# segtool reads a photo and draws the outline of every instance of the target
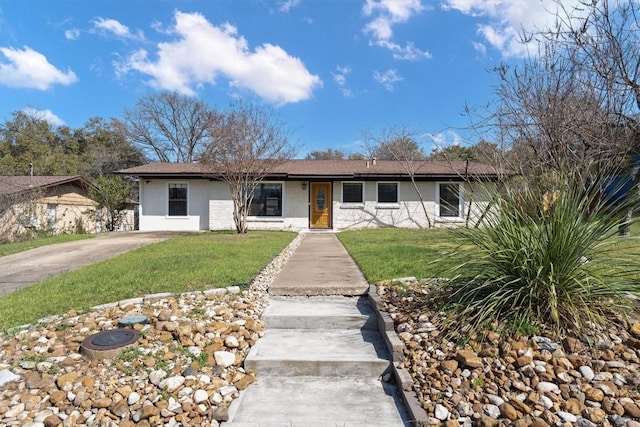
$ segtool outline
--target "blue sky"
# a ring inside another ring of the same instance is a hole
[[[0,0],[0,122],[9,121],[14,110],[28,111],[57,125],[80,127],[91,117],[122,118],[125,108],[132,108],[140,97],[163,90],[177,90],[223,110],[234,97],[266,105],[274,109],[290,132],[290,140],[299,147],[299,158],[310,151],[331,148],[349,153],[359,151],[363,130],[375,133],[402,124],[418,133],[424,146],[476,143],[463,130],[468,121],[462,114],[464,105],[479,106],[491,101],[497,80],[491,70],[501,62],[514,63],[521,58],[526,48],[517,41],[518,30],[543,26],[552,20],[553,0],[183,0],[175,1],[109,0],[75,1],[51,0]]]

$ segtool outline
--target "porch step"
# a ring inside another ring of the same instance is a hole
[[[268,329],[353,329],[376,330],[377,323],[367,300],[363,298],[354,299],[353,297],[305,297],[293,298],[275,297],[270,300],[270,304],[264,311],[262,317]]]
[[[261,376],[322,376],[326,377],[345,376],[358,376],[379,377],[390,365],[384,343],[377,331],[357,330],[267,329],[264,335],[251,350],[245,361],[245,367],[254,370]]]
[[[396,407],[403,405],[394,399],[393,387],[371,378],[271,377],[259,376],[257,383],[252,385],[241,394],[240,398],[233,402],[229,411],[229,422],[224,423],[224,427],[255,427],[259,426],[278,427],[325,427],[329,426],[352,427],[398,427],[404,425]]]
[[[332,296],[272,297],[262,317],[265,322],[264,336],[253,346],[244,362],[244,367],[257,372],[257,383],[242,391],[239,398],[233,401],[229,408],[229,418],[223,427],[326,427],[330,426],[353,427],[377,426],[384,427],[400,427],[409,425],[407,414],[396,387],[382,382],[381,377],[391,366],[387,348],[376,327],[375,316],[367,300],[359,297]]]

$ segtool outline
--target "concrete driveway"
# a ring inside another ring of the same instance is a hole
[[[72,242],[49,245],[11,255],[0,257],[0,296],[75,269],[113,257],[151,243],[159,242],[177,236],[188,234],[184,232],[145,232],[136,231],[132,232],[114,232],[87,239]]]

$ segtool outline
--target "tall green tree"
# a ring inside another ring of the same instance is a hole
[[[107,121],[99,117],[93,117],[86,122],[82,128],[78,130],[78,136],[86,147],[83,155],[84,175],[92,179],[102,175],[109,175],[116,171],[143,164],[146,162],[142,151],[128,139],[125,123],[113,118]]]
[[[6,122],[0,129],[0,165],[0,175],[25,175],[29,173],[29,165],[33,164],[36,173],[42,175],[56,173],[54,162],[47,159],[53,152],[52,146],[56,148],[58,139],[53,126],[45,120],[35,118],[21,111],[17,111],[12,114],[12,119]]]
[[[428,159],[435,160],[441,160],[445,161],[454,160],[473,160],[477,159],[478,155],[477,150],[472,146],[451,145],[446,147],[434,149]]]
[[[44,120],[21,111],[15,111],[12,119],[0,125],[0,175],[26,175],[30,173],[29,165],[33,164],[33,170],[36,175],[81,175],[91,179],[125,168],[143,164],[145,160],[141,150],[132,144],[127,137],[125,126],[115,118],[109,121],[96,117],[92,118],[81,128],[74,129],[66,126],[54,126]]]
[[[318,150],[308,153],[305,157],[306,160],[341,160],[345,158],[345,154],[339,150],[335,150],[328,148],[327,150],[321,151]]]

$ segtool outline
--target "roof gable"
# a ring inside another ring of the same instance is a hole
[[[15,194],[30,191],[40,190],[65,184],[72,183],[88,189],[94,185],[81,176],[77,175],[69,175],[67,176],[0,176],[0,195]]]

